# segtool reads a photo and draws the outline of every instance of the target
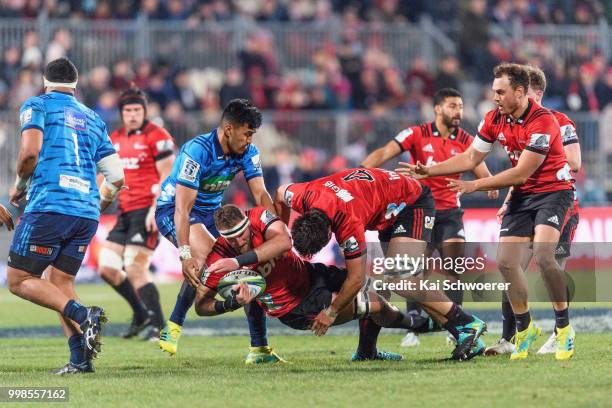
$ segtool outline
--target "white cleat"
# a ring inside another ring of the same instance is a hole
[[[553,330],[553,332],[546,342],[542,346],[538,351],[537,354],[549,354],[556,353],[556,352],[558,348],[558,344],[556,336],[556,334]]]
[[[501,338],[493,345],[485,349],[485,356],[493,356],[513,353],[515,349],[515,345],[503,338]]]
[[[420,342],[417,335],[416,334],[412,332],[408,332],[404,338],[402,340],[400,344],[401,347],[416,347],[420,345]]]
[[[456,347],[457,343],[457,341],[451,334],[448,334],[447,338],[446,336],[446,345],[449,347]]]

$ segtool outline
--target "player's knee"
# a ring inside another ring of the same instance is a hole
[[[7,286],[10,292],[16,296],[20,296],[21,290],[21,286],[26,277],[26,276],[12,268],[9,267],[7,270]]]
[[[141,248],[129,246],[125,248],[123,261],[126,269],[133,273],[143,274],[147,273],[150,265],[151,259],[151,251],[145,248]]]
[[[120,271],[123,269],[123,260],[120,254],[108,248],[101,248],[98,258],[99,259],[98,264],[101,270],[101,274],[104,271],[105,274],[110,273],[109,270],[113,270]]]
[[[553,253],[543,252],[536,254],[536,263],[540,271],[544,273],[555,272],[560,269],[559,265]]]

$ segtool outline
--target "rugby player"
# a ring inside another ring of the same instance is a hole
[[[443,88],[436,92],[433,99],[435,120],[405,129],[400,132],[384,146],[372,152],[362,163],[362,167],[370,168],[378,167],[408,150],[412,163],[417,161],[430,165],[444,161],[466,150],[473,141],[473,136],[460,127],[463,114],[463,102],[460,92],[451,88]],[[441,258],[449,258],[453,259],[463,257],[465,253],[465,235],[461,205],[459,195],[448,189],[445,177],[432,177],[422,181],[429,187],[433,195],[435,206],[435,220],[431,240],[424,255],[429,258],[437,248]],[[452,301],[459,305],[463,304],[463,290],[450,290],[445,293]],[[417,346],[419,342],[418,337],[409,331],[400,344],[406,347]],[[481,162],[473,171],[476,178],[487,177],[491,175],[485,163]],[[412,313],[421,313],[416,303],[407,302],[407,310]],[[444,271],[452,281],[457,281],[460,276],[450,269]],[[498,190],[488,191],[489,198],[498,199]],[[453,174],[452,178],[460,178],[461,174]]]
[[[575,124],[568,116],[555,110],[551,111],[559,123],[563,147],[569,165],[572,172],[577,173],[581,167],[581,152]],[[502,337],[495,344],[485,350],[486,355],[510,354],[515,348],[511,341],[516,331],[514,315],[505,293],[502,303],[503,326]],[[561,268],[565,270],[566,261],[570,255],[570,248],[579,220],[579,205],[577,196],[574,192],[574,202],[570,218],[563,228],[556,251],[556,257]],[[540,105],[546,89],[546,78],[544,73],[541,69],[531,66],[526,66],[529,72],[530,82],[527,96],[534,99]],[[555,353],[557,349],[556,331],[554,329],[550,337],[538,351],[538,354],[548,354]],[[497,215],[500,222],[507,209],[508,202],[511,196],[512,190],[510,188],[507,196]],[[528,251],[522,265],[523,271],[527,270],[532,258],[532,251]]]
[[[272,200],[265,187],[258,150],[252,143],[253,136],[261,124],[261,112],[247,100],[236,99],[229,102],[223,111],[220,126],[209,133],[198,136],[183,145],[168,178],[162,184],[160,197],[157,202],[156,220],[159,231],[179,249],[179,254],[185,279],[170,318],[160,335],[159,347],[171,355],[176,353],[179,339],[186,314],[194,301],[197,287],[201,285],[200,272],[218,234],[214,222],[213,214],[221,205],[224,190],[228,187],[237,173],[243,172],[256,204],[274,211]],[[265,313],[255,301],[245,307],[251,337],[251,348],[246,360],[247,364],[281,361],[268,345]]]
[[[133,313],[131,325],[123,337],[130,338],[141,333],[144,340],[157,340],[164,321],[158,290],[153,282],[149,269],[152,255],[159,242],[159,235],[155,221],[156,201],[159,195],[159,183],[169,175],[175,157],[173,139],[167,131],[147,119],[147,102],[145,93],[133,85],[122,93],[119,100],[119,109],[123,126],[111,134],[111,140],[123,164],[126,184],[129,188],[119,194],[119,213],[116,224],[110,232],[99,254],[99,271],[104,280],[110,284],[131,306]]]
[[[522,65],[503,63],[493,68],[494,78],[492,87],[497,108],[488,112],[478,128],[478,136],[468,150],[444,162],[429,167],[419,162],[414,165],[406,163],[401,171],[407,171],[416,177],[438,176],[471,170],[481,162],[492,149],[495,141],[499,141],[509,155],[513,167],[494,176],[472,181],[449,179],[449,187],[454,191],[469,193],[515,186],[502,221],[497,258],[499,268],[506,282],[511,283],[508,295],[516,320],[515,349],[509,357],[514,360],[526,359],[530,346],[541,333],[541,329],[534,324],[529,313],[527,282],[522,269],[521,263],[532,241],[534,257],[545,282],[555,309],[557,338],[559,346],[555,354],[557,360],[568,360],[574,353],[575,333],[569,322],[565,275],[555,258],[555,251],[561,231],[569,218],[573,204],[572,178],[564,151],[558,122],[553,114],[527,95],[529,84],[529,72]]]
[[[27,195],[27,205],[15,232],[8,258],[7,278],[9,290],[17,296],[58,312],[64,331],[68,338],[70,358],[67,364],[53,373],[58,374],[94,372],[92,361],[101,351],[101,329],[106,317],[102,308],[96,306],[86,307],[81,304],[74,288],[74,280],[89,244],[96,231],[100,214],[112,201],[125,182],[120,160],[108,136],[106,126],[98,115],[75,99],[74,94],[78,78],[77,68],[65,57],[48,63],[44,71],[44,85],[46,93],[26,100],[20,110],[21,144],[17,162],[17,179],[10,193],[10,202],[16,206]],[[105,180],[99,191],[96,187],[96,169],[104,175]]]
[[[253,299],[255,294],[243,283],[237,293],[222,301],[215,300],[218,283],[226,273],[238,269],[242,259],[250,258],[248,267],[259,272],[266,280],[266,289],[257,299],[268,315],[279,319],[283,324],[298,330],[308,330],[313,318],[330,304],[335,293],[339,291],[346,278],[346,270],[327,265],[304,262],[292,250],[292,241],[286,226],[277,216],[262,207],[255,207],[245,213],[234,205],[225,205],[215,213],[215,223],[220,235],[207,259],[208,268],[204,272],[202,278],[205,288],[196,295],[196,312],[203,316],[216,315],[235,310]],[[339,313],[334,325],[341,324],[357,318],[370,317],[378,324],[384,327],[410,328],[414,326],[411,316],[405,315],[365,285],[353,301]],[[377,350],[378,359],[401,360],[401,355]]]
[[[393,258],[397,255],[418,258],[422,256],[430,239],[434,221],[434,204],[430,189],[414,179],[388,170],[358,168],[347,170],[306,183],[287,184],[278,188],[275,198],[278,213],[282,215],[283,221],[288,221],[291,208],[301,215],[293,223],[291,233],[295,247],[299,254],[307,258],[319,252],[329,241],[333,232],[343,251],[348,274],[332,303],[314,318],[311,329],[318,335],[324,335],[342,311],[354,300],[364,283],[366,276],[366,249],[365,230],[376,230],[389,258]],[[469,358],[484,351],[484,344],[479,337],[486,329],[486,324],[479,319],[466,313],[446,297],[442,291],[408,290],[395,292],[404,297],[414,299],[458,341],[452,355],[457,361]],[[375,351],[372,342],[364,339],[376,339],[381,327],[370,320],[361,320],[368,323],[360,326],[360,343],[356,355],[364,359],[373,358]],[[397,279],[418,281],[422,279],[422,268],[390,271]]]

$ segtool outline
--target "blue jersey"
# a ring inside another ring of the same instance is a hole
[[[162,184],[160,197],[157,202],[158,207],[174,205],[176,186],[178,184],[198,191],[193,210],[200,211],[217,210],[221,205],[223,194],[237,173],[243,170],[246,181],[262,175],[259,151],[252,143],[242,155],[235,155],[225,156],[223,152],[215,129],[210,133],[198,136],[184,144],[174,164],[171,172],[167,179]]]
[[[26,213],[40,212],[55,213],[92,219],[97,221],[99,217],[99,194],[96,184],[96,164],[103,158],[116,152],[110,141],[105,124],[97,114],[79,102],[70,94],[54,91],[26,100],[20,110],[21,131],[35,127],[43,132],[43,141],[36,168],[33,174],[27,196],[28,203],[25,209]]]

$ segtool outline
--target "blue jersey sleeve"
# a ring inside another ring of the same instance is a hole
[[[106,125],[100,118],[97,122],[101,131],[100,136],[99,145],[95,155],[95,161],[96,163],[108,156],[112,154],[117,153],[109,137]]]
[[[178,174],[176,174],[176,183],[192,189],[199,189],[200,179],[204,169],[208,166],[209,158],[209,154],[199,143],[191,142],[184,146],[176,160],[179,162],[178,169]]]
[[[260,155],[258,150],[252,143],[245,153],[240,163],[244,173],[245,178],[247,181],[255,177],[259,177],[263,176],[261,165]]]
[[[45,119],[46,111],[42,102],[38,97],[31,97],[23,104],[20,110],[20,121],[21,131],[23,131],[32,128],[36,128],[42,131],[44,130]]]

